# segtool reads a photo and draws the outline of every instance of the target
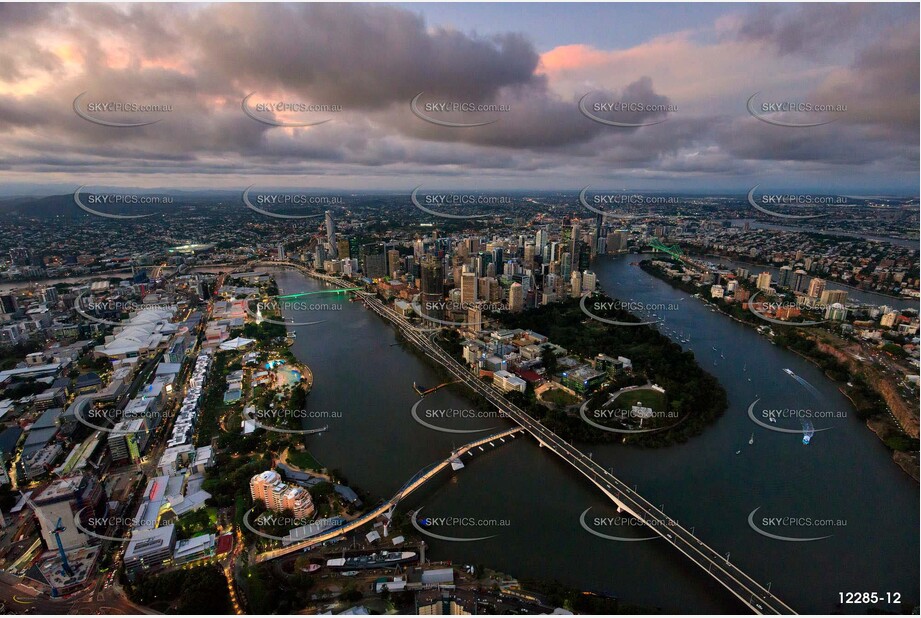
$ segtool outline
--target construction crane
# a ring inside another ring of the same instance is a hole
[[[62,574],[68,576],[73,576],[74,574],[72,569],[69,564],[60,536],[60,533],[65,531],[66,529],[63,524],[63,520],[59,516],[57,523],[52,531],[56,540],[62,564]]]

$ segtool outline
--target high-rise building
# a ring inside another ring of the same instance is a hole
[[[582,291],[590,293],[594,292],[596,287],[596,275],[591,271],[585,271],[583,275],[582,282]]]
[[[790,287],[797,292],[802,292],[806,290],[809,281],[808,274],[804,269],[797,269],[793,274],[792,284]]]
[[[582,278],[581,274],[578,270],[574,270],[571,274],[570,282],[571,286],[570,294],[572,298],[578,298],[581,296],[582,288]]]
[[[466,320],[468,329],[472,331],[478,331],[482,329],[482,311],[479,307],[473,306],[467,309],[467,315]]]
[[[357,254],[352,256],[351,249],[351,243],[349,238],[338,238],[337,242],[337,246],[338,258],[341,259],[349,258],[353,257],[357,257]]]
[[[338,258],[338,247],[336,239],[335,224],[332,215],[330,211],[326,211],[325,216],[325,221],[327,237],[327,244],[329,248],[330,256],[333,260]]]
[[[384,244],[379,242],[362,245],[359,263],[366,277],[373,279],[380,278],[387,276],[387,259]]]
[[[520,283],[517,282],[512,284],[509,290],[509,310],[514,313],[520,312],[523,310],[524,300],[523,288]]]
[[[823,279],[819,278],[813,278],[809,284],[807,295],[813,298],[818,298],[824,290],[826,283]]]
[[[397,272],[401,270],[400,264],[401,258],[399,251],[395,249],[387,250],[388,270],[388,275],[395,276]]]
[[[427,255],[421,260],[420,277],[420,284],[422,307],[423,314],[434,319],[443,319],[444,295],[444,270],[442,260],[432,255]]]
[[[846,302],[848,293],[844,290],[831,290],[825,289],[821,294],[820,301],[822,305],[827,306],[837,303],[842,305]]]
[[[789,266],[784,266],[779,269],[778,287],[791,288],[793,268]]]
[[[465,268],[461,275],[461,301],[465,306],[474,304],[477,299],[477,278],[476,273],[469,271]]]
[[[756,287],[761,290],[766,290],[770,289],[771,283],[771,274],[768,272],[761,272],[757,278]]]
[[[280,475],[272,469],[252,476],[250,483],[251,496],[254,501],[259,500],[263,502],[267,509],[278,512],[289,510],[293,512],[295,518],[302,519],[312,516],[315,510],[310,494],[303,488],[288,485],[282,481]]]

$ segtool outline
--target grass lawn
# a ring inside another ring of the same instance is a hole
[[[610,409],[620,409],[629,410],[639,402],[641,406],[650,408],[654,411],[658,412],[666,410],[666,398],[665,394],[651,389],[640,389],[620,394],[610,405]]]
[[[575,404],[582,400],[561,389],[550,389],[541,394],[541,399],[547,402],[562,406],[567,406]]]
[[[307,450],[299,451],[292,448],[288,450],[287,461],[292,465],[303,470],[311,470],[320,471],[323,467]]]

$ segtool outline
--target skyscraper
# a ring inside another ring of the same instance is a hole
[[[512,284],[509,290],[509,310],[514,313],[521,312],[523,308],[523,288],[520,283],[517,282]]]
[[[477,297],[477,278],[476,273],[469,271],[466,267],[461,275],[460,288],[461,286],[461,302],[466,306],[475,304]]]
[[[443,319],[444,283],[444,271],[441,259],[431,255],[426,255],[421,262],[420,285],[421,291],[422,311],[424,315],[437,319]]]
[[[330,211],[326,211],[325,215],[325,219],[327,238],[327,243],[329,247],[329,255],[331,259],[338,259],[338,248],[336,240],[335,228],[335,224]]]

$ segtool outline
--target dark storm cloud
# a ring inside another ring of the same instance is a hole
[[[848,104],[849,113],[835,124],[811,130],[781,129],[751,118],[740,104],[737,116],[708,115],[706,104],[693,114],[659,81],[644,77],[620,81],[601,67],[581,91],[563,90],[541,67],[540,54],[524,35],[510,32],[486,36],[433,26],[411,11],[384,5],[265,4],[181,5],[81,5],[0,5],[0,55],[0,88],[6,81],[15,95],[0,97],[0,168],[28,172],[65,171],[188,175],[284,174],[318,176],[398,174],[410,179],[435,175],[459,177],[558,175],[569,178],[635,173],[639,177],[752,174],[761,169],[834,171],[838,165],[909,170],[917,167],[918,101],[918,20],[901,7],[883,10],[870,5],[826,6],[765,6],[746,12],[722,32],[728,53],[738,53],[740,41],[752,50],[790,56],[791,73],[808,70],[817,77],[807,99]],[[240,101],[252,91],[263,101],[270,97],[343,106],[328,123],[307,129],[273,128],[244,116]],[[77,117],[70,107],[81,92],[89,99],[172,105],[173,112],[149,115],[160,123],[136,129],[102,127]],[[422,91],[426,100],[504,104],[510,111],[477,115],[497,122],[484,127],[455,129],[425,122],[411,113],[408,102]],[[578,98],[591,90],[593,101],[639,101],[649,104],[678,104],[676,113],[621,114],[610,119],[631,123],[663,119],[663,123],[640,128],[615,128],[595,122],[578,112]],[[832,49],[836,57],[819,62]]]

